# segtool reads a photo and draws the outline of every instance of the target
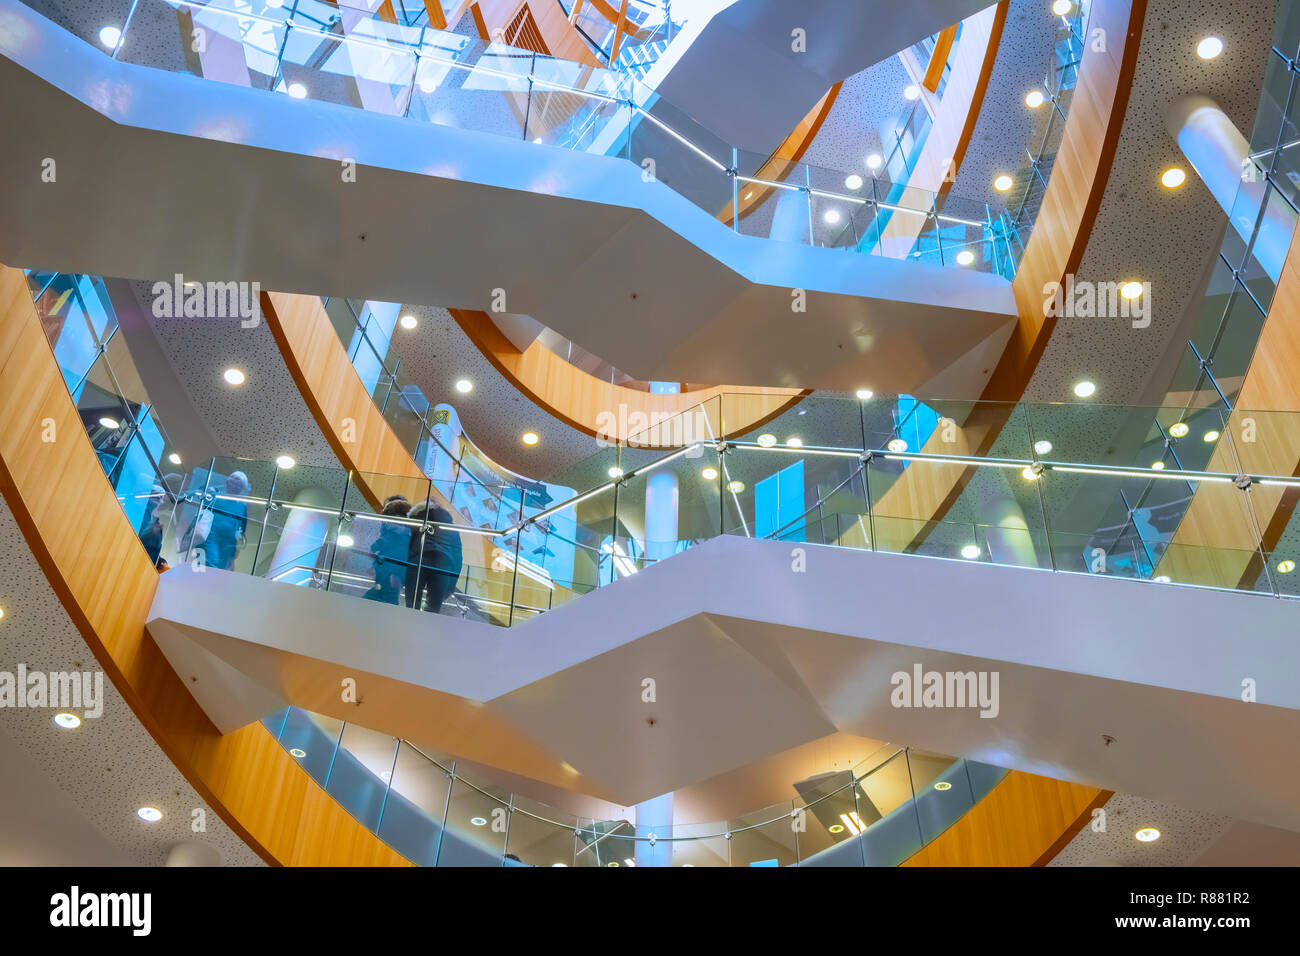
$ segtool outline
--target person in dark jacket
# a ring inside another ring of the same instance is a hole
[[[368,599],[396,605],[401,604],[401,590],[407,578],[408,562],[411,538],[411,527],[402,523],[385,521],[372,547],[375,586],[363,596]],[[410,510],[409,501],[402,495],[393,495],[384,501],[380,514],[386,517],[406,518]]]
[[[247,497],[250,487],[247,477],[242,471],[234,471],[225,480],[225,492],[228,497],[215,499],[212,506],[212,523],[209,533],[202,546],[206,565],[212,568],[230,570],[245,541],[248,516],[247,502],[230,498]]]
[[[407,574],[407,606],[418,608],[423,597],[426,611],[439,612],[443,603],[455,590],[462,563],[462,550],[459,534],[450,528],[439,527],[420,533],[412,533],[409,556],[410,567]],[[423,522],[452,523],[451,514],[437,503],[420,503],[411,512],[409,517]]]

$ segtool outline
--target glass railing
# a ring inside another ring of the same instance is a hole
[[[264,717],[263,723],[306,772],[358,821],[408,860],[426,866],[622,867],[627,866],[896,866],[941,835],[999,783],[1007,771],[986,764],[887,745],[849,769],[791,782],[796,798],[721,821],[674,824],[651,829],[631,818],[598,819],[574,815],[481,779],[469,779],[451,755],[432,754],[410,742],[292,707]]]
[[[626,72],[586,66],[495,43],[485,46],[457,33],[360,16],[319,0],[141,0],[133,5],[117,46],[106,54],[126,62],[196,75],[300,98],[310,98],[572,150],[592,152],[628,160],[705,211],[747,235],[1011,275],[1020,250],[1005,232],[1003,210],[983,203],[906,187],[881,177],[869,182],[855,172],[824,169],[804,163],[769,163],[770,157],[737,150]],[[197,33],[205,38],[196,51],[189,37]]]
[[[571,24],[602,62],[639,79],[644,78],[670,44],[697,11],[698,3],[679,2],[675,5],[669,0],[638,0],[628,4],[626,28],[615,51],[615,25],[591,3],[574,0],[555,0]],[[618,11],[620,0],[614,0],[611,10]]]

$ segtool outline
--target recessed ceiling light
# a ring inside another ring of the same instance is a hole
[[[792,436],[786,440],[786,447],[799,448],[803,446],[802,439],[796,436]]]
[[[353,547],[355,543],[354,538],[349,534],[343,533],[338,535],[336,540],[339,547],[348,548]]]
[[[568,864],[561,862],[557,862],[552,864],[552,868],[567,868]]]
[[[1278,563],[1277,570],[1279,573],[1286,574],[1293,572],[1296,566],[1296,561],[1289,559],[1285,559]]]
[[[728,489],[734,494],[742,493],[746,487],[743,481],[733,480],[728,483]]]
[[[294,458],[288,455],[280,455],[275,460],[277,467],[283,470],[292,469],[297,464]]]
[[[147,806],[137,809],[137,816],[142,820],[146,822],[156,822],[162,819],[163,814],[159,809]]]
[[[242,385],[246,381],[246,376],[244,372],[234,367],[226,369],[223,373],[223,378],[228,384],[236,386]]]
[[[1163,461],[1156,461],[1152,463],[1151,468],[1154,470],[1164,470],[1166,466]]]
[[[1002,192],[1009,191],[1013,185],[1013,181],[1012,177],[1006,174],[1001,174],[995,178],[993,185],[996,190]]]
[[[712,481],[718,477],[718,473],[717,469],[710,466],[702,469],[701,474],[704,479]]]
[[[1123,298],[1127,300],[1133,300],[1139,298],[1143,292],[1143,284],[1135,280],[1124,283],[1121,287],[1120,293]]]
[[[772,447],[776,445],[777,441],[776,436],[769,433],[758,436],[757,440],[757,444],[762,447]]]
[[[969,250],[963,250],[956,255],[956,260],[959,265],[968,266],[972,264],[975,260],[975,256],[973,252]]]
[[[539,443],[540,439],[536,432],[525,432],[521,437],[521,441],[526,445],[532,446]]]
[[[744,200],[748,200],[752,198],[753,194],[752,190],[747,191],[744,197],[743,196]]]
[[[844,832],[844,826],[840,824],[834,824],[828,827],[828,832],[832,834],[838,834]]]
[[[300,748],[293,748],[289,750],[290,755],[296,758],[300,759],[306,756],[306,751]]]
[[[880,154],[872,153],[866,157],[865,161],[868,168],[873,171],[879,169],[883,163],[883,159]]]
[[[1034,443],[1034,451],[1040,455],[1044,455],[1052,451],[1053,445],[1049,440],[1039,440]]]
[[[845,187],[851,190],[857,190],[861,188],[864,182],[862,177],[856,174],[850,174],[845,180]]]
[[[1086,379],[1075,384],[1073,388],[1073,392],[1077,397],[1084,398],[1092,396],[1096,391],[1096,384]]]
[[[1218,36],[1207,36],[1198,43],[1196,50],[1198,57],[1204,60],[1208,60],[1213,59],[1220,55],[1224,46],[1223,42]]]
[[[906,451],[908,447],[906,440],[897,437],[890,440],[886,446],[889,451],[897,453]]]
[[[1040,477],[1040,473],[1034,470],[1033,466],[1026,466],[1022,471],[1022,477],[1028,481],[1036,481]]]
[[[1189,432],[1189,426],[1184,422],[1178,422],[1170,426],[1169,431],[1171,436],[1179,438],[1186,436]]]
[[[869,400],[873,397],[874,393],[871,389],[864,389],[866,388],[857,390],[856,395],[857,399],[864,401]]]
[[[608,867],[619,867],[620,863],[617,861],[611,860],[605,865]]]
[[[480,827],[486,825],[487,822],[486,819],[480,816],[476,816],[471,818],[470,822],[472,825]]]
[[[295,82],[289,85],[287,89],[288,95],[293,98],[300,99],[306,98],[307,94],[307,89],[304,84]]]
[[[903,94],[905,99],[909,101],[916,101],[920,96],[920,88],[913,84],[909,84],[904,90]]]
[[[1184,170],[1178,167],[1171,167],[1163,172],[1160,177],[1160,181],[1162,186],[1169,189],[1174,189],[1179,187],[1184,184],[1186,177]]]
[[[1204,433],[1203,437],[1203,441],[1207,443],[1211,443],[1218,440],[1220,436],[1220,432],[1216,430],[1209,430]]]
[[[611,466],[607,472],[608,476],[615,479],[623,476],[624,470],[617,466]]]
[[[981,554],[981,550],[979,546],[975,544],[968,544],[962,547],[961,552],[962,557],[969,560],[978,558]]]
[[[180,466],[182,463],[182,459],[178,454],[173,452],[168,455],[168,460],[171,464]]]
[[[832,225],[836,224],[840,221],[841,215],[839,211],[835,209],[828,209],[823,216],[825,222]]]
[[[1060,16],[1065,16],[1069,14],[1073,8],[1073,0],[1054,0],[1052,7],[1053,14]]]
[[[116,420],[106,416],[99,419],[99,424],[104,427],[110,429],[117,429],[120,427],[120,423]]]
[[[539,136],[534,138],[532,142],[535,144],[541,144],[543,141],[542,137]]]
[[[949,781],[940,781],[935,784],[934,789],[937,791],[947,791],[951,789],[952,785]]]
[[[1139,842],[1149,843],[1158,840],[1161,834],[1158,829],[1151,827],[1146,827],[1136,831],[1134,835]]]
[[[417,318],[411,314],[405,314],[400,317],[399,322],[402,328],[407,330],[411,330],[416,328],[418,324]]]
[[[471,381],[467,379],[460,379],[453,384],[456,391],[462,394],[467,394],[471,392],[473,388],[473,385]]]
[[[121,39],[122,34],[119,27],[108,25],[101,28],[98,33],[98,37],[102,45],[110,49],[115,49],[118,45]]]
[[[1025,102],[1026,106],[1032,109],[1037,109],[1044,103],[1045,99],[1044,95],[1041,90],[1035,89],[1025,95]]]
[[[1158,583],[1171,583],[1172,580],[1170,576],[1166,575],[1159,575],[1152,578],[1153,582]]]
[[[75,714],[68,712],[62,712],[54,715],[53,720],[54,724],[63,729],[74,729],[80,726],[82,722],[80,717]]]

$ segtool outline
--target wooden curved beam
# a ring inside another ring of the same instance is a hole
[[[808,394],[809,390],[715,386],[673,394],[655,394],[605,382],[566,361],[536,340],[522,352],[502,333],[485,312],[453,309],[449,311],[465,333],[499,372],[547,413],[591,436],[618,443],[651,424],[665,420],[725,394],[726,430],[757,428],[789,409]],[[686,432],[695,436],[707,433],[702,430]]]
[[[1103,805],[1113,795],[1111,791],[1011,770],[994,789],[937,838],[901,864],[906,867],[929,866],[987,867],[992,866],[1044,866],[1090,821],[1092,810]]]
[[[161,749],[224,821],[268,863],[287,865],[410,865],[358,822],[322,790],[259,722],[223,736],[214,727],[144,629],[159,576],[121,508],[90,443],[43,330],[22,270],[0,267],[0,489],[39,565],[97,661]],[[52,427],[55,441],[42,440]]]

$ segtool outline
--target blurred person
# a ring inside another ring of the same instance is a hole
[[[462,567],[462,547],[459,533],[448,527],[439,527],[411,537],[407,578],[406,606],[418,608],[423,597],[426,610],[438,613],[446,599],[453,594]],[[452,524],[452,516],[446,509],[435,502],[418,504],[410,513],[410,518],[423,522]]]
[[[248,514],[247,504],[243,501],[217,497],[211,505],[212,516],[210,530],[201,545],[206,566],[226,570],[232,569],[235,560],[245,543]],[[241,471],[234,471],[225,480],[225,493],[232,498],[245,498],[250,490],[249,478]]]
[[[402,588],[408,577],[408,563],[412,534],[411,526],[386,520],[372,546],[375,585],[363,596],[368,599],[396,605],[401,603]],[[380,513],[385,517],[406,518],[410,510],[409,502],[403,495],[394,495],[384,500]]]

